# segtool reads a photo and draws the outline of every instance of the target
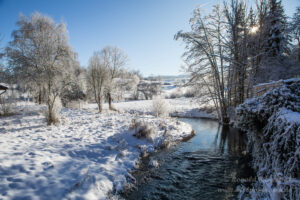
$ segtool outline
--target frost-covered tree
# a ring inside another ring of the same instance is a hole
[[[201,16],[201,8],[196,8],[193,13],[193,17],[190,19],[191,31],[185,32],[180,31],[175,35],[175,39],[182,39],[186,44],[186,51],[183,55],[186,59],[187,66],[186,71],[190,73],[191,78],[189,82],[190,85],[197,85],[199,91],[203,91],[200,95],[214,103],[215,107],[218,112],[220,121],[224,123],[229,123],[229,118],[227,113],[228,105],[228,94],[226,91],[228,87],[227,84],[228,82],[226,78],[226,65],[228,54],[226,51],[224,39],[226,35],[223,21],[225,17],[220,6],[215,6],[211,15],[205,16]]]
[[[70,77],[69,69],[72,65],[67,64],[76,57],[68,43],[67,29],[64,23],[55,23],[51,18],[36,12],[28,18],[22,15],[17,22],[17,29],[13,31],[12,35],[13,39],[6,49],[9,64],[12,68],[15,74],[24,84],[33,86],[38,92],[40,96],[43,91],[45,97],[48,110],[48,124],[53,123],[55,117],[53,112],[55,105],[55,103],[61,92],[64,87],[70,83],[67,77]]]
[[[81,100],[85,100],[87,95],[87,91],[86,74],[86,70],[80,66],[79,62],[75,60],[74,61],[70,63],[72,65],[70,73],[69,80],[71,80],[69,85],[62,90],[61,95],[62,104],[65,106],[66,106],[68,102],[73,101]]]
[[[116,110],[112,104],[113,100],[113,96],[115,91],[116,82],[114,80],[119,77],[120,77],[121,73],[121,70],[126,66],[127,62],[127,56],[120,48],[116,47],[107,46],[102,50],[103,58],[105,61],[108,72],[108,81],[106,85],[105,86],[105,94],[109,105],[109,109],[112,110]]]
[[[122,50],[117,47],[112,47],[108,46],[99,51],[94,53],[90,60],[89,65],[88,73],[87,73],[89,85],[91,86],[93,95],[98,105],[99,112],[103,111],[102,110],[102,105],[105,99],[107,99],[109,106],[109,110],[116,110],[112,104],[114,96],[119,96],[115,93],[121,92],[119,89],[126,85],[124,81],[119,81],[122,77],[124,71],[124,67],[127,63],[127,56]]]
[[[3,62],[2,61],[3,58],[5,54],[4,53],[3,49],[1,45],[1,33],[0,35],[0,83],[4,81],[5,81],[5,77],[6,73]]]
[[[97,51],[99,52],[94,52],[93,56],[90,58],[89,63],[87,75],[87,79],[90,86],[95,100],[98,106],[98,111],[102,113],[104,98],[105,98],[104,93],[104,89],[108,79],[108,69],[107,65],[108,65],[107,61],[103,56],[102,52]]]

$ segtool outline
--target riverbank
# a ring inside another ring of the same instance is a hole
[[[135,181],[129,171],[138,167],[140,157],[161,147],[171,145],[188,137],[193,133],[190,125],[180,122],[173,118],[160,119],[146,113],[136,113],[138,109],[131,104],[121,103],[129,109],[124,109],[117,103],[116,107],[120,106],[119,112],[111,112],[106,110],[99,115],[93,105],[85,105],[82,110],[62,109],[61,113],[61,123],[56,126],[46,126],[45,118],[43,114],[45,107],[33,104],[18,105],[19,115],[1,118],[0,127],[0,172],[1,176],[0,189],[0,199],[26,198],[31,199],[61,199],[65,198],[72,199],[106,199],[108,193],[121,191],[125,185]],[[132,126],[133,120],[140,120],[152,129],[147,138],[138,138],[133,136],[136,130]]]

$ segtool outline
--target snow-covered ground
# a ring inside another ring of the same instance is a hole
[[[45,118],[43,114],[44,107],[33,104],[19,104],[20,115],[0,118],[0,199],[105,199],[108,193],[122,190],[127,185],[134,182],[134,178],[130,174],[130,170],[138,166],[140,156],[152,151],[168,143],[178,142],[184,138],[190,136],[192,129],[190,125],[180,122],[173,118],[161,119],[148,114],[152,101],[118,103],[114,105],[120,112],[111,112],[106,110],[101,114],[97,114],[96,105],[86,104],[82,110],[62,109],[61,113],[62,119],[59,125],[46,126]],[[149,138],[139,138],[133,136],[135,130],[131,128],[133,119],[141,121],[153,129]],[[187,105],[181,104],[181,110],[188,109]],[[175,109],[180,108],[179,104],[174,101]],[[146,111],[141,113],[140,110]]]

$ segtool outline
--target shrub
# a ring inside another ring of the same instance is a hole
[[[180,98],[182,95],[179,91],[174,91],[176,92],[172,92],[169,96],[170,99]]]
[[[134,132],[133,136],[137,137],[138,138],[144,138],[151,139],[151,136],[153,132],[152,126],[151,128],[150,125],[146,124],[146,123],[139,120],[133,119],[132,122],[130,129],[134,130]]]
[[[168,98],[173,99],[183,97],[183,93],[181,89],[182,88],[177,88],[175,89],[169,94]]]
[[[159,97],[157,97],[152,100],[152,111],[153,115],[155,115],[157,117],[164,117],[169,116],[169,105],[167,101],[166,100]]]
[[[191,98],[195,97],[195,91],[192,89],[188,89],[184,94],[183,96],[187,98]]]

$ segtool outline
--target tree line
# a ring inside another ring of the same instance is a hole
[[[176,40],[182,40],[186,45],[186,50],[183,55],[186,63],[185,71],[189,73],[191,77],[188,83],[198,89],[202,103],[212,102],[217,110],[221,123],[229,123],[232,110],[238,105],[242,103],[248,98],[253,96],[253,86],[260,83],[300,76],[300,7],[297,8],[296,12],[291,19],[287,17],[282,6],[281,0],[256,0],[254,8],[247,5],[247,1],[241,0],[231,0],[229,3],[225,2],[220,5],[215,5],[211,13],[207,14],[200,8],[196,8],[190,21],[191,30],[187,32],[179,31],[175,36]]]

